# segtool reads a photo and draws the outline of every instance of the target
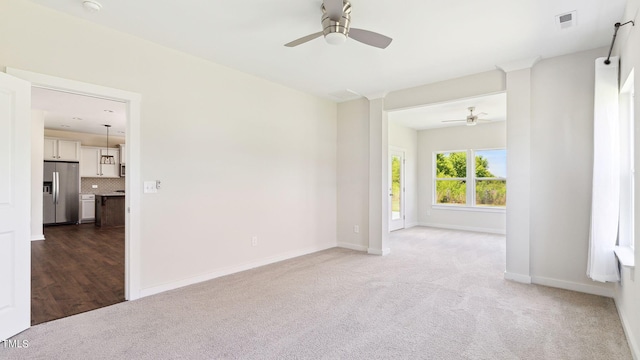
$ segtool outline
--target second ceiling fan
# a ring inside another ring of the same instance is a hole
[[[340,44],[345,42],[348,37],[368,45],[384,49],[391,43],[392,39],[384,35],[370,31],[350,27],[351,17],[351,3],[347,0],[324,0],[321,8],[323,13],[321,19],[322,31],[308,35],[288,43],[284,45],[290,47],[294,47],[324,35],[326,41],[331,44]]]
[[[468,109],[470,113],[465,119],[447,120],[443,120],[442,122],[466,122],[467,127],[468,126],[474,126],[480,121],[490,122],[492,120],[484,119],[479,119],[478,116],[483,115],[489,115],[486,113],[479,113],[475,115],[474,116],[475,107],[468,107]]]

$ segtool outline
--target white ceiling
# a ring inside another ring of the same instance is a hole
[[[44,128],[49,129],[106,135],[105,124],[111,125],[110,135],[123,137],[126,130],[126,105],[120,102],[41,88],[32,87],[32,109],[45,111]]]
[[[332,98],[329,94],[343,92],[348,89],[362,95],[372,95],[495,69],[496,65],[540,56],[546,58],[609,45],[616,22],[621,21],[626,0],[464,0],[446,1],[424,0],[352,0],[351,26],[381,33],[393,38],[391,45],[383,50],[350,40],[339,46],[329,45],[319,38],[294,48],[283,47],[285,43],[320,30],[321,0],[269,0],[218,1],[202,0],[164,1],[150,0],[99,0],[103,6],[101,12],[90,12],[84,9],[81,0],[52,1],[48,0],[30,0],[36,3],[179,50],[322,97]],[[577,25],[561,31],[556,24],[556,15],[577,11]]]
[[[479,120],[477,126],[494,122],[502,121],[506,121],[506,93],[499,93],[486,96],[465,99],[427,106],[405,109],[388,113],[388,120],[403,126],[419,130],[453,126],[466,126],[466,118],[469,114],[468,107],[475,107],[474,114],[478,115]],[[463,120],[456,122],[443,122],[443,120]]]

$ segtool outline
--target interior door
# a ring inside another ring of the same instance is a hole
[[[30,185],[31,152],[30,129],[30,83],[0,72],[0,340],[6,339],[30,327]]]
[[[389,230],[392,231],[402,229],[405,227],[405,193],[404,174],[405,156],[404,151],[398,150],[390,150],[389,167],[389,190],[390,194],[389,225]]]

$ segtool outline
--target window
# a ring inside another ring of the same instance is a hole
[[[632,70],[620,92],[619,102],[620,108],[619,116],[620,122],[620,206],[619,232],[618,245],[625,247],[634,248],[634,216],[635,197],[634,190],[635,179],[634,158],[634,116],[635,112],[634,105],[634,70]]]
[[[506,206],[506,150],[502,149],[498,150],[483,150],[475,152],[475,167],[474,171],[475,179],[475,205],[480,206]]]
[[[487,207],[502,208],[506,206],[506,149],[492,149],[488,150],[472,150],[445,152],[435,152],[434,171],[435,176],[434,183],[434,204],[450,205],[472,207]],[[474,159],[471,163],[468,159]]]
[[[453,152],[449,153],[436,153],[436,203],[441,204],[466,204],[466,187],[467,169],[466,152]]]

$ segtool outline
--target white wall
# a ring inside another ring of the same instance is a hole
[[[31,240],[44,240],[43,225],[43,168],[44,136],[43,132],[44,128],[44,111],[32,110],[31,115],[31,145],[32,149],[31,158]]]
[[[586,275],[590,217],[593,150],[593,130],[594,62],[597,57],[606,55],[607,49],[603,48],[544,60],[534,66],[531,73],[532,118],[531,123],[531,217],[530,229],[531,273],[533,282],[556,286],[565,286],[578,290],[599,293],[611,293],[611,285],[591,281]]]
[[[418,225],[418,189],[419,183],[417,175],[418,157],[418,132],[414,129],[408,128],[389,121],[389,146],[400,148],[405,150],[405,162],[404,166],[405,188],[405,228],[407,228]]]
[[[338,104],[337,167],[337,240],[339,246],[361,251],[366,251],[369,243],[369,214],[368,210],[369,182],[369,101],[365,98]],[[359,234],[354,231],[355,225],[359,226]]]
[[[506,121],[472,126],[458,126],[418,131],[418,171],[419,197],[418,204],[419,214],[418,218],[421,225],[427,226],[487,232],[505,234],[506,217],[505,212],[474,211],[454,210],[432,208],[433,200],[433,153],[440,151],[476,149],[506,148]]]
[[[640,182],[636,174],[635,193],[635,268],[623,268],[621,272],[621,283],[616,285],[615,294],[615,299],[627,337],[630,343],[635,359],[640,359],[640,305],[640,270],[638,270],[640,266],[640,209],[639,205]],[[621,20],[625,22],[629,20],[635,20],[635,26],[627,25],[621,28],[618,34],[614,55],[619,55],[621,59],[621,77],[622,81],[628,78],[630,71],[634,68],[636,89],[635,104],[635,133],[634,137],[635,155],[635,169],[640,169],[640,128],[639,124],[640,116],[640,96],[638,96],[638,89],[640,69],[640,19],[637,15],[640,9],[640,0],[628,0],[625,15]]]
[[[0,33],[11,36],[0,36],[0,65],[136,92],[142,94],[141,145],[141,173],[144,180],[162,180],[160,193],[143,195],[139,209],[141,224],[141,287],[146,294],[194,279],[202,279],[246,267],[336,246],[336,128],[337,108],[334,103],[94,24],[25,1],[8,0],[0,2]],[[251,236],[258,236],[258,246],[251,247]]]

